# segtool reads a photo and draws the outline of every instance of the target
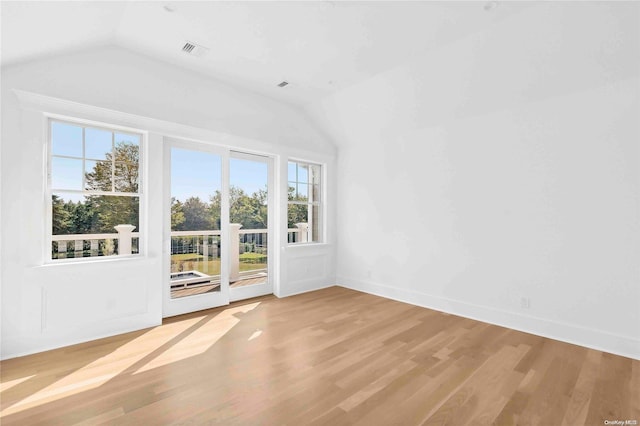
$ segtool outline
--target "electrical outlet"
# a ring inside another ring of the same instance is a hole
[[[521,300],[521,308],[525,309],[529,309],[530,307],[530,298],[526,297],[522,297]]]

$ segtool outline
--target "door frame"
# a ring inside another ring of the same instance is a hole
[[[268,244],[267,253],[267,283],[234,288],[230,288],[230,302],[271,294],[274,292],[275,261],[276,257],[275,252],[277,248],[275,226],[277,221],[275,219],[275,204],[276,200],[275,193],[275,159],[273,156],[248,152],[243,150],[229,150],[229,160],[233,158],[262,162],[267,165],[267,213],[268,217],[267,224],[267,240]],[[231,222],[228,216],[226,221]],[[230,185],[230,181],[226,182]]]
[[[230,150],[216,145],[169,137],[163,137],[163,162],[164,168],[163,191],[164,206],[163,219],[163,260],[162,264],[163,270],[162,294],[163,318],[226,305],[230,304],[229,285],[229,190],[229,156]],[[172,148],[204,152],[219,156],[221,160],[221,243],[220,256],[221,260],[220,283],[220,291],[173,299],[171,297],[170,279],[171,259],[171,154]]]

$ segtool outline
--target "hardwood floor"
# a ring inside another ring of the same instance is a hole
[[[1,362],[1,425],[163,425],[167,424],[330,425],[462,425],[466,424],[535,425],[604,425],[606,420],[640,420],[640,361],[543,338],[338,287],[281,299],[269,296],[169,319],[163,326]]]

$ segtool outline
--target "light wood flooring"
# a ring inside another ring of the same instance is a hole
[[[463,425],[467,424],[532,425],[604,425],[606,420],[640,420],[640,361],[597,351],[337,287],[282,299],[268,296],[166,320],[163,326],[1,362],[1,425],[197,425],[201,424],[292,425]]]

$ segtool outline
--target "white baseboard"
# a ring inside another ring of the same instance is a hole
[[[544,337],[594,349],[640,360],[640,340],[627,336],[623,336],[577,325],[524,315],[517,313],[469,303],[409,290],[393,287],[371,282],[343,277],[337,277],[337,285],[394,300],[492,324]]]
[[[98,330],[90,332],[86,331],[70,336],[48,336],[46,341],[36,344],[31,345],[20,342],[22,344],[10,344],[14,342],[8,342],[10,347],[19,348],[0,355],[0,361],[34,354],[70,346],[119,335],[142,330],[159,326],[161,322],[154,318],[146,318],[142,321],[137,321],[133,324],[127,324],[126,321],[118,321],[118,324],[109,329],[103,326]]]
[[[296,283],[288,284],[286,290],[287,291],[281,291],[277,293],[273,293],[279,298],[282,298],[296,295],[319,290],[335,286],[335,282],[332,280],[327,280],[323,279],[321,280],[312,280]]]

